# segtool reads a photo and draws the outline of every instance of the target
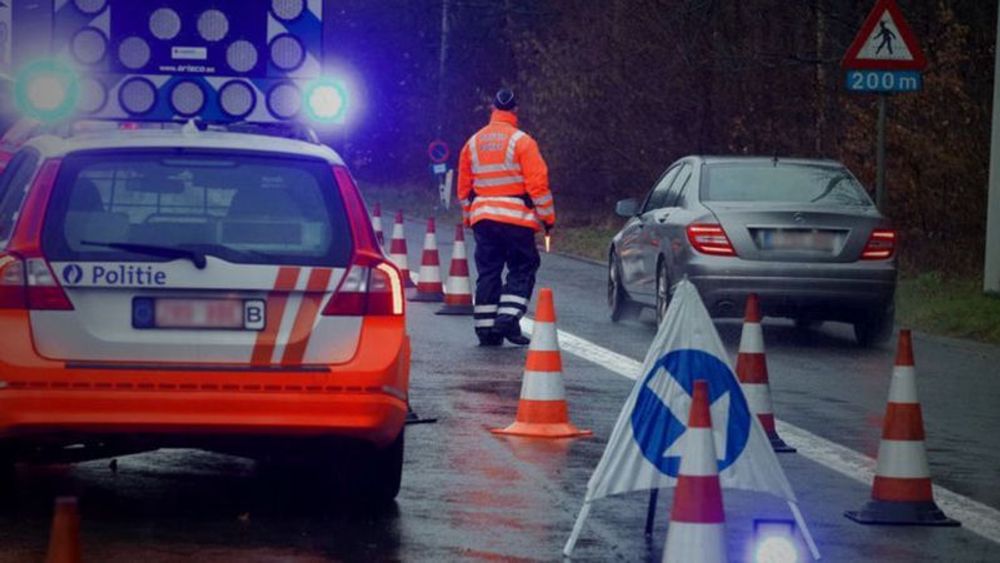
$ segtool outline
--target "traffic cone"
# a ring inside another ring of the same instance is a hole
[[[721,563],[727,561],[725,534],[725,520],[711,420],[708,383],[704,380],[695,380],[688,425],[683,437],[683,447],[662,561],[666,563]]]
[[[440,260],[437,246],[435,221],[433,217],[428,220],[416,293],[410,300],[418,302],[442,302],[444,297],[440,271]]]
[[[757,415],[758,419],[766,432],[774,451],[782,453],[796,452],[796,450],[785,443],[776,432],[763,337],[759,301],[756,294],[750,294],[746,302],[745,315],[736,367],[736,373],[751,411]]]
[[[921,408],[917,395],[911,337],[910,330],[900,330],[897,354],[892,376],[872,492],[872,499],[859,510],[844,512],[847,518],[863,524],[877,524],[959,526],[959,522],[947,517],[933,501],[932,486],[924,442],[925,438]]]
[[[381,207],[379,203],[375,203],[371,219],[373,228],[375,232],[377,241],[380,247],[384,247],[384,235],[381,216]]]
[[[411,278],[408,266],[407,258],[408,252],[404,229],[403,212],[399,211],[396,216],[390,243],[390,259],[401,271],[405,289],[416,287]]]
[[[46,563],[79,563],[81,559],[79,540],[79,517],[77,499],[73,497],[58,497],[55,502],[55,508]]]
[[[562,374],[562,367],[556,327],[556,320],[552,289],[546,288],[540,290],[533,333],[527,355],[520,398],[515,422],[503,429],[492,429],[491,433],[546,438],[566,438],[592,435],[591,430],[580,430],[571,423],[569,419]]]
[[[445,306],[435,314],[442,315],[466,315],[470,316],[474,314],[473,298],[471,290],[470,276],[465,244],[464,228],[462,224],[457,224],[455,238],[444,299]]]

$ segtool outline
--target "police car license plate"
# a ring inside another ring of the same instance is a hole
[[[134,328],[242,330],[262,330],[265,325],[265,302],[260,300],[216,299],[136,298],[133,302],[133,324]]]

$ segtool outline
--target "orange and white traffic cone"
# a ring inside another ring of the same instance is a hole
[[[926,454],[922,410],[917,396],[911,334],[909,330],[900,330],[898,348],[890,386],[887,408],[878,455],[876,472],[870,501],[858,511],[844,512],[847,518],[863,524],[958,526],[959,522],[947,517],[933,501],[932,484]]]
[[[385,243],[381,215],[381,207],[380,203],[375,203],[371,219],[373,228],[375,232],[377,241],[380,247],[384,247]]]
[[[704,380],[695,380],[688,424],[683,437],[683,447],[662,561],[666,563],[721,563],[727,561],[725,534],[725,521],[721,487],[718,474],[718,465],[712,430],[708,382]]]
[[[60,497],[56,499],[49,545],[46,559],[46,563],[79,563],[81,559],[81,553],[79,541],[79,517],[77,499],[73,497]]]
[[[552,289],[540,289],[533,332],[527,355],[519,403],[515,422],[503,429],[491,429],[492,433],[522,436],[548,438],[567,438],[593,435],[590,430],[580,430],[570,422],[563,381],[561,357],[558,341]]]
[[[390,259],[401,271],[405,288],[414,288],[415,286],[410,275],[407,258],[408,253],[407,244],[405,237],[403,213],[399,211],[396,216],[390,243]]]
[[[431,216],[428,220],[416,293],[410,300],[418,302],[443,302],[444,295],[441,281],[439,252],[437,246],[435,220]]]
[[[470,271],[466,251],[464,229],[463,224],[457,224],[448,278],[444,298],[444,307],[437,312],[438,315],[459,315],[470,316],[474,314],[473,298],[471,290]]]
[[[750,294],[746,302],[745,315],[736,366],[736,373],[752,413],[756,414],[768,437],[774,451],[784,453],[797,451],[782,440],[776,431],[763,336],[761,324],[762,319],[757,294]]]

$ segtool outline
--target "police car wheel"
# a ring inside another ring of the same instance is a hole
[[[387,447],[380,450],[376,449],[368,449],[354,460],[348,482],[344,484],[348,489],[350,495],[368,503],[383,504],[391,503],[398,494],[401,484],[404,447],[405,441],[404,437],[405,431],[401,430],[394,442]]]
[[[5,495],[13,490],[13,487],[16,476],[15,465],[15,458],[12,453],[0,446],[0,495]]]

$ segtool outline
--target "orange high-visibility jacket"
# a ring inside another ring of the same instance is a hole
[[[552,195],[548,183],[548,170],[535,140],[517,128],[517,116],[509,111],[494,110],[489,124],[472,136],[463,148],[460,156],[457,195],[462,204],[464,221],[468,225],[473,225],[482,220],[489,220],[531,228],[537,231],[544,225],[551,227],[555,222],[555,213]]]

